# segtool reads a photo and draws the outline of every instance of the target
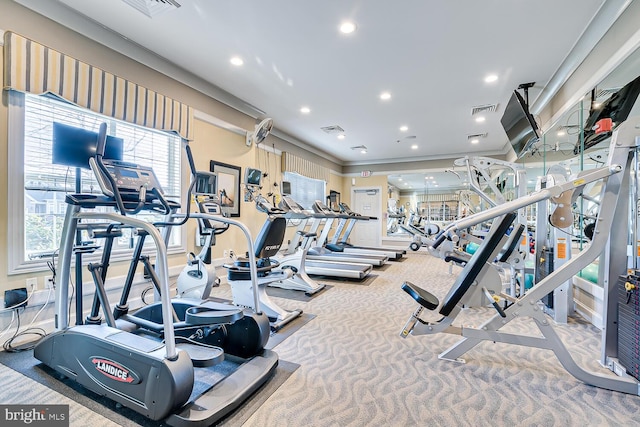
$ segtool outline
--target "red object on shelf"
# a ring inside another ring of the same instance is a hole
[[[605,118],[600,120],[595,124],[594,129],[595,133],[609,132],[612,131],[613,123],[611,118]]]

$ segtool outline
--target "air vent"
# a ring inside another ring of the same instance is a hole
[[[417,136],[415,135],[411,135],[404,137],[395,141],[398,143],[399,143],[405,140],[413,140],[417,138]]]
[[[488,105],[484,105],[472,107],[471,115],[481,114],[486,113],[492,113],[497,111],[498,105],[499,104],[486,104]]]
[[[486,138],[488,134],[487,133],[484,133],[480,134],[472,134],[467,136],[468,140],[484,138]]]
[[[609,88],[601,89],[597,90],[596,95],[596,99],[608,98],[610,96],[614,94],[619,91],[622,87],[617,87],[615,88]]]
[[[329,134],[340,134],[344,133],[344,129],[342,128],[338,125],[331,125],[333,126],[320,127],[322,128],[320,129]]]
[[[358,145],[360,146],[355,146],[349,147],[353,150],[367,150],[367,147],[364,145]]]
[[[174,10],[182,6],[176,1],[174,0],[121,0],[129,5],[151,18],[170,10]]]

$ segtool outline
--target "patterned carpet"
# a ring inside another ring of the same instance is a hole
[[[299,307],[318,316],[275,348],[282,358],[302,365],[249,419],[244,426],[473,426],[605,426],[638,426],[640,418],[640,397],[602,390],[581,383],[564,370],[551,351],[484,342],[466,354],[466,364],[438,360],[437,355],[456,342],[458,337],[446,334],[401,338],[398,333],[417,304],[399,288],[403,280],[409,280],[428,289],[440,298],[446,294],[455,277],[448,274],[448,265],[422,252],[408,254],[406,261],[391,264],[367,287],[341,282],[333,282],[334,288],[307,303],[277,299],[286,308]],[[578,319],[572,319],[568,325],[558,327],[560,335],[580,365],[607,374],[598,364],[600,337],[598,329]],[[494,313],[487,309],[469,309],[459,316],[457,324],[475,324]],[[528,322],[511,323],[508,330],[522,332],[533,331]]]
[[[640,397],[595,388],[581,383],[564,370],[551,351],[484,342],[465,355],[467,364],[439,360],[436,356],[457,341],[458,337],[447,334],[402,338],[398,334],[417,304],[399,288],[402,282],[408,280],[424,287],[442,299],[456,277],[448,274],[449,266],[423,252],[409,253],[405,261],[392,263],[383,270],[375,270],[376,277],[365,286],[347,281],[326,281],[334,287],[305,302],[271,296],[286,309],[300,308],[316,316],[274,348],[280,358],[301,365],[242,425],[228,420],[224,426],[264,427],[269,426],[513,426],[637,426],[640,422]],[[0,366],[0,394],[3,403],[28,401],[23,393],[30,393],[40,401],[72,404],[72,426],[112,426],[110,421],[80,405],[65,401],[63,396],[11,370]],[[556,327],[558,332],[581,366],[605,374],[609,372],[598,365],[600,335],[598,329],[579,319],[573,319],[566,325]],[[456,324],[475,324],[494,313],[488,309],[470,309],[463,312]],[[508,330],[524,333],[533,331],[528,321],[510,322]],[[214,297],[230,298],[230,291],[226,284],[214,289]]]

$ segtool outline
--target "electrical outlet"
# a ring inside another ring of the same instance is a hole
[[[235,254],[233,250],[231,249],[229,249],[228,254],[229,254],[229,258],[234,258],[235,256]]]
[[[224,250],[223,252],[223,256],[224,258],[228,258],[229,254],[228,250]]]
[[[38,290],[38,281],[36,277],[31,277],[33,278],[27,278],[25,282],[26,288],[30,291],[34,291]]]
[[[53,276],[52,275],[48,275],[44,277],[44,288],[48,290],[49,289],[54,285],[53,278]]]

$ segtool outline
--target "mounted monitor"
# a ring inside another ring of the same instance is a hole
[[[247,168],[245,174],[244,184],[249,188],[254,189],[258,189],[261,184],[262,173],[259,169]]]
[[[52,152],[52,163],[55,164],[73,167],[89,169],[89,159],[95,156],[98,138],[98,133],[76,127],[54,122],[53,127]],[[123,160],[123,139],[111,136],[107,136],[105,148],[104,159]]]
[[[612,131],[601,132],[597,132],[596,125],[600,120],[610,118],[613,123],[613,131],[620,124],[627,119],[640,93],[640,76],[627,84],[611,96],[597,108],[592,108],[588,117],[584,125],[584,150],[592,147],[611,136]],[[581,146],[579,138],[574,149],[574,154],[580,153]]]
[[[533,117],[530,113],[526,102],[516,89],[512,94],[501,119],[501,123],[514,150],[518,158],[520,158],[532,149],[533,145],[541,138],[541,132]]]
[[[217,196],[217,174],[212,172],[198,171],[195,178],[195,189],[194,194],[197,196],[207,196],[212,198]]]
[[[291,194],[291,182],[287,181],[282,181],[281,186],[281,192],[282,196],[290,196]]]

